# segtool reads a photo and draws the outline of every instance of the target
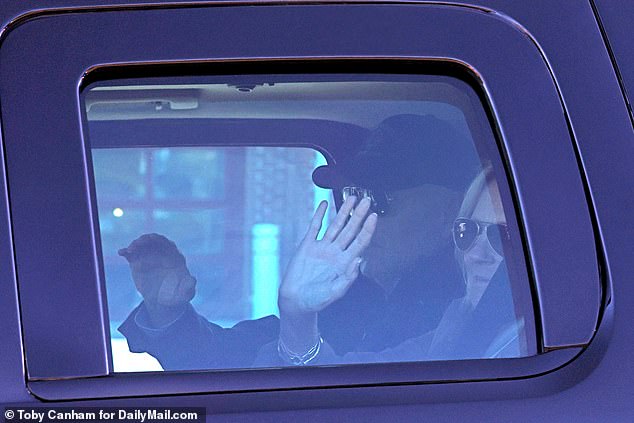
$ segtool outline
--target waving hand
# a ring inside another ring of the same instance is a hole
[[[344,203],[321,240],[316,239],[321,229],[328,204],[324,201],[320,203],[313,217],[308,230],[289,266],[282,282],[279,293],[280,310],[289,313],[305,313],[318,312],[344,295],[359,274],[359,266],[361,262],[361,255],[371,241],[377,222],[377,215],[373,213],[367,216],[370,206],[370,200],[366,198],[362,199],[355,209],[356,197],[350,195]]]

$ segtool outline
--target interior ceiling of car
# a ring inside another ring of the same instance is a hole
[[[198,118],[227,119],[314,119],[353,124],[365,128],[373,128],[387,117],[403,113],[432,114],[450,121],[464,120],[463,113],[471,108],[468,96],[454,84],[442,82],[328,81],[324,82],[295,82],[212,84],[122,85],[96,86],[83,91],[88,121],[103,121],[161,119],[194,119]]]

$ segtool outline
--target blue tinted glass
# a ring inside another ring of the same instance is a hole
[[[537,353],[530,287],[512,201],[491,127],[480,99],[467,83],[446,76],[258,75],[263,82],[245,90],[240,77],[213,77],[173,81],[113,81],[106,90],[96,86],[85,93],[104,106],[88,110],[88,127],[99,121],[98,130],[90,131],[115,366],[116,371],[152,369],[157,358],[164,370],[242,368],[355,363],[521,357]],[[133,364],[120,343],[123,338],[137,351],[148,353],[146,365]],[[116,102],[135,95],[148,106]],[[116,134],[139,132],[123,144]]]
[[[117,201],[115,200],[111,205],[106,202],[100,202],[99,212],[102,249],[105,258],[109,258],[117,255],[117,251],[135,238],[138,234],[147,230],[150,220],[145,210],[138,207],[127,207],[125,200]]]
[[[182,199],[211,200],[222,199],[224,195],[224,155],[220,152],[208,149],[197,149],[183,150],[164,148],[153,152],[152,157],[154,170],[153,179],[154,195],[156,199]]]
[[[225,236],[224,231],[226,227],[224,214],[222,208],[214,210],[197,209],[193,210],[173,209],[156,209],[152,211],[153,231],[164,235],[175,242],[183,253],[187,255],[206,255],[223,253]]]
[[[95,150],[93,153],[93,161],[95,182],[99,191],[99,199],[105,199],[112,198],[120,201],[123,198],[130,200],[142,199],[146,196],[147,184],[144,182],[147,174],[147,160],[141,149],[126,149],[124,150],[112,150],[106,151]]]

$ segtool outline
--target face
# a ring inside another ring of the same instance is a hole
[[[407,272],[412,270],[422,258],[432,256],[438,252],[442,246],[448,244],[451,221],[456,212],[459,194],[443,187],[432,185],[423,185],[418,187],[391,192],[391,199],[387,213],[379,217],[375,232],[370,245],[364,253],[365,260],[362,266],[362,272],[382,285],[396,281]]]
[[[464,252],[460,252],[464,266],[464,274],[466,285],[466,298],[475,306],[479,301],[491,280],[504,258],[491,245],[488,238],[487,231],[495,231],[497,227],[491,226],[485,230],[481,230],[471,247]],[[493,181],[480,194],[474,210],[470,218],[478,223],[481,227],[490,224],[506,224],[505,218],[497,185]]]
[[[132,276],[137,289],[141,294],[146,302],[166,306],[176,306],[190,301],[195,296],[195,290],[196,280],[190,273],[184,261],[158,255],[152,255],[134,261],[130,264]]]

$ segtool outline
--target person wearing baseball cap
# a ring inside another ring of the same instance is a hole
[[[280,337],[277,347],[278,354],[288,364],[306,364],[317,355],[323,336],[339,355],[352,350],[379,351],[421,334],[435,327],[445,307],[463,292],[452,255],[451,224],[458,210],[463,193],[480,168],[480,162],[472,142],[446,122],[430,115],[397,115],[384,120],[372,131],[362,149],[352,156],[316,169],[313,174],[315,184],[341,194],[343,204],[321,240],[317,238],[328,204],[320,203],[309,229],[286,273],[279,290],[279,302],[281,316]],[[339,345],[339,339],[348,339],[348,345]],[[373,290],[375,294],[369,297],[364,293]]]
[[[184,257],[172,242],[156,234],[143,235],[119,253],[129,261],[137,289],[144,297],[144,303],[135,309],[121,327],[132,351],[146,351],[159,359],[165,369],[200,369],[251,366],[259,347],[263,360],[256,360],[256,365],[278,365],[268,358],[282,359],[282,363],[307,364],[318,354],[322,336],[339,356],[354,351],[380,351],[427,332],[436,326],[448,304],[463,293],[454,262],[450,228],[465,190],[478,169],[479,160],[470,139],[457,132],[450,124],[432,116],[398,115],[384,120],[372,131],[361,149],[357,153],[316,169],[313,174],[314,184],[332,190],[341,200],[339,212],[322,239],[317,239],[327,205],[324,201],[319,205],[305,237],[288,266],[279,291],[280,322],[274,316],[240,322],[235,327],[223,329],[198,315],[189,302],[194,294],[195,280],[190,280]],[[150,277],[143,269],[159,266],[166,275],[175,267],[182,278]]]
[[[126,337],[131,352],[146,352],[155,357],[165,370],[174,370],[224,368],[245,368],[251,365],[260,347],[276,338],[279,331],[278,319],[272,316],[256,320],[240,322],[231,328],[224,328],[206,319],[195,311],[190,302],[195,295],[196,281],[188,269],[185,257],[173,241],[159,233],[142,234],[127,247],[119,250],[118,254],[128,261],[133,281],[143,300],[131,313],[118,330]]]
[[[152,233],[143,235],[136,239],[127,247],[119,250],[118,254],[128,261],[135,286],[144,299],[146,312],[144,316],[150,325],[159,327],[178,318],[195,294],[196,280],[190,273],[184,256],[174,242],[159,234]]]

